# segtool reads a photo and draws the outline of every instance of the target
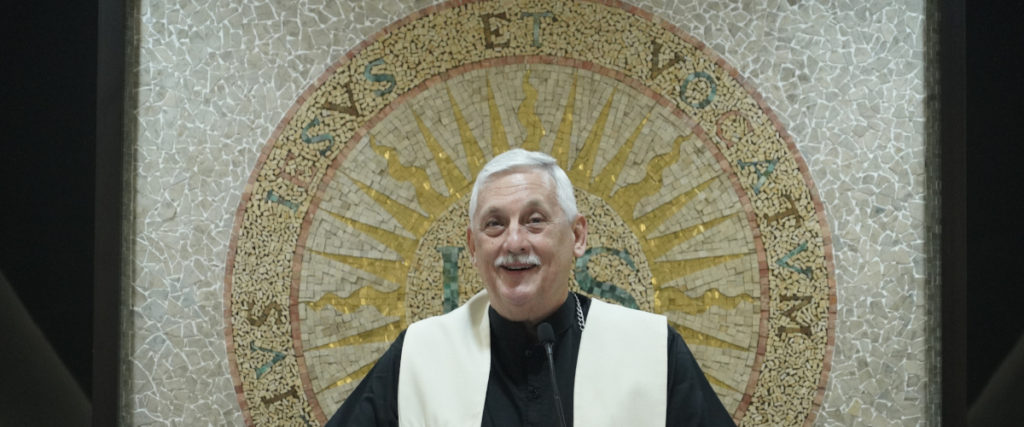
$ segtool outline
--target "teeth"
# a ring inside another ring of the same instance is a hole
[[[529,269],[533,267],[533,265],[530,265],[526,266],[518,266],[520,267],[512,266],[502,266],[505,268],[511,270],[517,270],[515,271]]]

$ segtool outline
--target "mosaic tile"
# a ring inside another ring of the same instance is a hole
[[[755,136],[746,141],[714,140],[700,128],[720,128],[720,117],[750,95],[715,58],[684,42],[673,55],[691,59],[660,68],[661,75],[677,75],[677,81],[657,90],[640,83],[652,70],[632,63],[646,43],[622,44],[601,31],[573,40],[555,61],[536,37],[527,44],[514,25],[505,29],[502,55],[465,45],[464,31],[437,30],[440,22],[471,23],[514,5],[482,2],[448,8],[400,23],[377,44],[366,45],[306,92],[257,167],[237,234],[237,251],[229,255],[230,327],[232,339],[245,342],[258,335],[291,339],[283,326],[245,322],[256,305],[281,309],[289,291],[312,298],[289,303],[292,335],[302,338],[293,357],[278,358],[283,376],[297,368],[301,378],[263,380],[267,364],[256,368],[260,378],[252,378],[253,352],[232,352],[243,388],[239,396],[255,421],[297,413],[308,419],[326,420],[325,407],[334,408],[344,396],[332,390],[358,381],[371,365],[353,362],[353,354],[332,349],[361,347],[358,360],[374,360],[385,347],[364,344],[387,343],[410,322],[454,308],[481,288],[464,252],[465,196],[487,150],[494,154],[515,146],[547,148],[559,158],[581,191],[581,208],[591,217],[591,249],[576,263],[574,287],[618,303],[669,314],[679,312],[672,325],[693,343],[698,359],[714,369],[708,378],[738,419],[758,408],[769,423],[784,415],[770,403],[773,378],[787,378],[803,386],[783,390],[790,410],[810,420],[827,355],[832,284],[819,226],[807,201],[814,198],[775,121],[754,101],[749,102]],[[538,7],[559,6],[559,26],[545,27],[563,41],[601,26],[624,26],[636,37],[669,41],[675,36],[669,30],[605,5],[542,3]],[[297,152],[312,158],[311,175],[347,197],[363,192],[369,209],[338,207],[356,216],[318,209],[324,191],[294,180],[288,162],[297,162]],[[699,253],[668,259],[662,255],[711,230],[722,239]],[[775,214],[783,193],[797,222],[757,224],[757,215]],[[702,283],[701,291],[683,287],[690,275],[717,274],[724,290]],[[383,174],[361,172],[360,158],[373,153],[388,163]],[[376,221],[389,217],[413,238],[379,228]],[[487,107],[467,116],[455,96]],[[376,258],[370,247],[382,244],[399,258]],[[793,332],[805,336],[799,346],[774,342]],[[780,357],[792,364],[763,371],[760,363]],[[569,82],[541,96],[536,82]],[[366,240],[356,250],[330,252],[315,249],[340,246]],[[623,170],[643,177],[625,186],[616,181]],[[639,140],[642,129],[658,129],[661,138]],[[487,126],[490,139],[478,140],[471,130]],[[648,156],[647,164],[628,163],[630,156]],[[269,407],[260,395],[283,396]],[[431,52],[406,48],[429,44]],[[355,232],[323,232],[341,226]],[[469,92],[461,84],[485,90]],[[735,215],[746,222],[726,222]],[[305,395],[289,392],[303,386]],[[446,68],[443,80],[433,76]],[[361,279],[322,280],[347,276]],[[449,80],[479,70],[470,77]]]
[[[245,314],[230,320],[234,336],[262,335],[254,344],[271,352],[250,349],[249,342],[224,341],[227,253],[253,249],[232,247],[233,225],[243,189],[256,164],[281,169],[272,185],[280,200],[300,200],[287,184],[320,182],[302,171],[325,167],[321,155],[260,155],[261,143],[281,137],[303,142],[301,128],[288,135],[282,115],[306,125],[315,117],[294,108],[307,101],[303,91],[333,63],[344,64],[346,51],[398,56],[415,46],[374,35],[396,33],[395,22],[430,4],[417,1],[291,5],[265,1],[243,5],[219,3],[179,5],[145,2],[138,5],[139,50],[134,242],[129,345],[129,394],[123,410],[127,424],[241,423],[261,419],[276,423],[319,423],[316,404],[303,403],[298,414],[288,408],[291,401],[341,402],[351,385],[317,391],[340,373],[364,365],[385,347],[380,343],[352,347],[336,357],[304,353],[306,365],[324,369],[298,369],[291,356],[270,366],[259,379],[281,384],[248,402],[235,397],[276,354],[291,351],[295,330],[304,348],[313,348],[329,337],[367,329],[397,317],[397,306],[384,304],[341,315],[338,322],[315,321],[316,311],[290,301],[291,280],[267,292],[285,297],[245,300]],[[794,203],[800,212],[825,212],[835,253],[836,315],[833,356],[827,361],[829,377],[822,392],[812,422],[824,425],[926,424],[937,419],[932,395],[937,379],[929,353],[935,341],[928,316],[931,300],[926,287],[923,3],[773,1],[758,3],[642,1],[636,4],[658,22],[665,21],[704,42],[743,76],[742,84],[759,94],[791,136],[807,166],[782,160],[776,176],[810,174],[821,197],[820,208],[799,197]],[[460,132],[448,106],[458,104],[467,117],[490,117],[484,80],[498,81],[494,105],[510,146],[530,139],[530,127],[520,115],[524,72],[550,76],[547,85],[536,83],[541,149],[552,150],[567,99],[559,94],[571,81],[562,63],[520,65],[495,63],[448,78],[446,85],[464,88],[420,108],[421,119],[445,150],[456,154],[453,169],[465,174],[473,168],[459,142],[465,132],[478,141],[491,141],[498,121],[479,120]],[[335,292],[355,292],[369,282],[377,292],[395,292],[399,284],[310,253],[360,254],[390,260],[399,254],[386,242],[333,236],[360,236],[363,232],[344,223],[323,220],[321,234],[310,233],[298,265],[291,260],[263,265],[253,277],[268,280],[275,269],[311,274],[303,283],[329,283]],[[336,174],[317,210],[366,221],[395,236],[416,237],[392,216],[372,213],[373,199],[350,183],[359,181],[427,214],[415,189],[392,178],[365,135],[354,140],[345,160],[372,166],[348,178]],[[609,49],[620,40],[605,40],[604,47],[592,50],[596,63],[623,63],[621,69],[580,79],[591,93],[577,95],[575,128],[569,138],[568,158],[574,163],[596,118],[622,77],[650,67],[647,58]],[[775,264],[794,251],[766,245],[764,258],[738,258],[687,277],[679,286],[693,299],[713,289],[735,296],[728,283],[760,283],[758,274],[745,272],[762,261],[797,279],[806,253],[826,251],[820,243],[811,242],[788,263]],[[755,236],[742,219],[728,219],[662,256],[672,259],[724,255]],[[727,184],[709,190],[727,197],[700,197],[661,225],[663,233],[713,221],[718,212],[737,212]],[[712,175],[719,161],[712,158],[684,167],[681,161],[664,172],[677,183],[637,205],[636,212],[649,212]],[[732,343],[750,343],[757,338],[715,328],[743,318],[714,308],[705,317],[674,315],[675,322]],[[706,370],[731,388],[747,386],[728,360],[752,367],[755,355],[720,349],[721,355],[700,360]],[[440,52],[435,66],[390,68],[398,81],[414,81],[468,62],[474,49]],[[448,195],[444,173],[427,150],[399,150],[405,166],[425,166],[430,185]],[[311,204],[297,201],[294,208],[260,210],[270,220],[262,225],[295,239],[313,222],[285,228],[281,221]],[[626,161],[616,188],[645,180],[645,168],[661,151],[653,150]],[[622,141],[637,113],[612,102],[607,139]],[[650,83],[653,91],[668,94],[693,68],[669,67]],[[800,423],[797,413],[773,418],[754,404],[741,415],[744,424]],[[542,47],[561,55],[574,49],[570,38],[560,38],[541,20]],[[620,34],[627,45],[644,38],[625,18],[614,33],[584,26],[579,35]],[[759,104],[722,88],[716,100],[756,114]],[[383,141],[423,135],[413,118],[391,134],[368,132]],[[784,198],[770,204],[754,197],[748,209],[781,213],[791,206]],[[297,287],[298,299],[309,302],[327,289]],[[615,258],[594,265],[595,275],[616,274]],[[615,150],[606,149],[594,156],[595,170],[602,171]],[[731,122],[721,133],[729,139],[744,133],[745,123]],[[693,79],[691,99],[707,98],[710,88]],[[670,143],[675,135],[654,131],[639,138]],[[743,179],[758,178],[757,167],[732,166]],[[442,34],[461,24],[449,22],[420,30]],[[803,301],[775,301],[767,308],[784,311]],[[666,53],[680,47],[675,37],[660,38]],[[230,354],[260,356],[234,367]],[[256,323],[285,338],[276,338],[244,325]],[[603,22],[597,16],[580,13],[580,22]],[[372,97],[355,98],[360,107],[375,105]],[[783,236],[761,226],[764,240]],[[494,147],[483,143],[481,157],[493,156]],[[769,122],[752,123],[757,138]],[[788,228],[802,226],[791,217],[782,219]],[[744,302],[750,313],[760,313],[761,306]],[[801,186],[800,181],[779,181],[781,187]],[[695,122],[717,119],[694,112]],[[807,350],[798,343],[791,343],[796,356]],[[724,140],[711,125],[705,135]],[[763,159],[777,153],[767,150],[753,152]],[[310,319],[309,330],[296,323],[298,318]],[[555,5],[552,13],[565,13],[567,5]],[[729,398],[726,405],[736,409],[742,402]]]

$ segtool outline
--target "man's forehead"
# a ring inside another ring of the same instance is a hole
[[[547,204],[557,204],[556,190],[553,180],[545,171],[537,169],[513,169],[492,175],[481,187],[479,193],[479,212],[484,213],[492,212],[501,209],[489,203],[495,198],[492,196],[512,196],[524,191],[528,194],[516,206],[529,207],[541,207]],[[514,188],[525,184],[527,186],[538,183],[544,187],[540,189]],[[508,191],[502,191],[502,188],[514,187]]]
[[[546,182],[553,182],[550,175],[544,169],[533,166],[517,166],[491,174],[484,184],[484,187],[490,185],[495,181],[515,175],[522,175],[535,176],[547,178]]]
[[[543,170],[534,168],[515,168],[508,170],[499,172],[489,176],[485,182],[481,185],[479,192],[482,199],[490,193],[487,189],[492,189],[497,186],[519,185],[523,182],[516,182],[522,180],[537,182],[541,183],[544,187],[543,194],[555,194],[555,186],[554,179],[547,173]]]

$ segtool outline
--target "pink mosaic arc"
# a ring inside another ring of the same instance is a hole
[[[820,200],[795,143],[757,92],[703,43],[636,7],[613,1],[456,1],[426,8],[390,25],[346,54],[302,94],[267,142],[242,196],[229,249],[225,294],[226,340],[237,397],[249,424],[324,423],[407,324],[461,304],[482,287],[464,250],[467,194],[480,167],[495,154],[517,147],[549,152],[571,174],[581,211],[592,223],[590,251],[578,260],[570,287],[600,299],[663,314],[688,343],[717,394],[740,425],[810,424],[822,402],[834,343],[836,304],[831,239]]]

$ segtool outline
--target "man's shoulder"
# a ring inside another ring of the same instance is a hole
[[[409,326],[406,342],[410,346],[436,346],[438,342],[444,342],[450,344],[460,343],[464,345],[486,345],[489,337],[489,331],[487,327],[487,311],[490,303],[485,291],[472,296],[469,301],[448,313],[416,321]]]

